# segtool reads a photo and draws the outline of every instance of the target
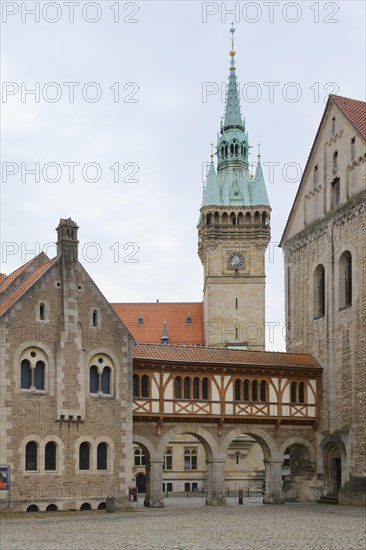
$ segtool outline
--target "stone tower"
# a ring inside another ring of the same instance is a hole
[[[230,72],[224,119],[221,123],[220,133],[217,140],[217,166],[215,166],[212,153],[204,191],[198,227],[198,253],[204,268],[204,305],[205,339],[207,346],[238,347],[264,351],[265,341],[264,327],[265,317],[265,252],[270,239],[270,207],[262,171],[259,153],[255,176],[250,173],[248,159],[249,149],[248,134],[245,127],[245,121],[241,114],[236,74],[234,45],[232,41]]]

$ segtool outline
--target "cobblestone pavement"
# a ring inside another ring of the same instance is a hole
[[[245,549],[308,550],[365,549],[365,509],[351,507],[313,504],[286,504],[282,506],[263,505],[259,502],[247,502],[243,506],[235,505],[220,507],[203,506],[199,499],[182,499],[171,498],[164,509],[144,509],[140,504],[135,511],[110,514],[103,511],[62,514],[27,514],[20,518],[2,520],[0,550],[77,550],[81,549],[96,550],[104,549],[133,550],[141,549],[156,550],[200,550]]]

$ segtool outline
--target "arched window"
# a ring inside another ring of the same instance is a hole
[[[28,471],[37,471],[37,460],[38,446],[36,442],[32,441],[28,443],[27,444],[25,450],[25,469]]]
[[[103,442],[98,444],[97,449],[97,470],[107,470],[107,444]]]
[[[193,470],[197,470],[197,450],[195,449],[193,449],[191,453],[191,469]]]
[[[138,398],[139,396],[139,376],[136,374],[134,374],[133,377],[133,396],[134,398]]]
[[[184,382],[184,399],[189,399],[191,398],[190,383],[191,381],[189,377],[185,377]]]
[[[41,303],[39,307],[39,316],[40,320],[45,320],[45,307],[44,303]]]
[[[56,469],[56,452],[57,448],[55,443],[53,442],[48,442],[45,447],[45,470],[55,471]]]
[[[249,401],[249,390],[250,384],[249,380],[245,379],[243,384],[244,394],[244,401]]]
[[[200,397],[200,379],[197,377],[195,377],[193,381],[193,399],[199,399]]]
[[[255,224],[260,223],[261,220],[260,215],[260,214],[257,210],[254,215],[254,222]]]
[[[290,395],[291,403],[296,403],[297,401],[297,384],[296,382],[292,382],[291,384],[291,388]]]
[[[314,318],[321,317],[325,315],[325,270],[323,265],[319,264],[315,270],[314,275]]]
[[[190,492],[190,484],[189,482],[185,482],[184,489],[185,492]]]
[[[211,213],[208,213],[206,216],[206,224],[209,225],[211,224]]]
[[[267,400],[266,397],[266,381],[262,380],[260,384],[260,400],[261,402],[265,402]]]
[[[204,400],[208,400],[209,398],[209,381],[207,377],[204,377],[202,380],[202,399]]]
[[[331,186],[331,208],[336,208],[340,203],[340,178],[336,178],[332,181]]]
[[[79,470],[89,470],[90,468],[90,447],[89,443],[85,442],[84,442],[80,444],[79,451]]]
[[[345,251],[341,256],[339,262],[339,308],[341,309],[352,306],[352,257],[349,251]]]
[[[245,224],[251,224],[252,222],[252,218],[250,212],[246,212],[245,217]]]
[[[173,484],[170,482],[168,482],[167,485],[167,492],[172,492],[173,490]]]
[[[166,449],[166,450],[164,454],[164,470],[172,470],[172,460],[173,452],[171,448]]]
[[[141,397],[145,398],[149,397],[149,378],[147,375],[143,375],[141,378]]]
[[[241,382],[238,378],[235,382],[235,399],[236,401],[240,401],[241,399]]]
[[[145,454],[143,450],[139,448],[136,448],[134,454],[134,465],[137,466],[144,466],[146,463]]]
[[[31,385],[31,369],[29,360],[25,359],[21,361],[21,388],[24,389],[29,389]]]
[[[235,143],[235,154],[237,157],[238,153],[238,145],[239,144]]]
[[[336,150],[333,155],[333,174],[335,174],[337,172],[338,168],[338,153]]]
[[[305,403],[305,384],[304,382],[300,382],[299,387],[299,403]]]
[[[230,146],[230,151],[232,157],[234,154],[234,146],[232,142]]]
[[[101,378],[102,390],[103,394],[110,394],[110,385],[111,373],[111,369],[108,367],[104,367]]]
[[[92,319],[92,323],[94,327],[98,327],[97,326],[98,317],[97,310],[93,310]]]
[[[98,389],[98,370],[96,366],[94,365],[90,367],[90,393],[97,393]]]
[[[45,365],[43,361],[37,361],[35,370],[34,371],[34,384],[36,389],[39,390],[44,390],[44,375]]]
[[[258,383],[255,379],[252,383],[252,401],[258,401]]]
[[[175,399],[181,399],[182,393],[182,378],[179,376],[175,378]]]

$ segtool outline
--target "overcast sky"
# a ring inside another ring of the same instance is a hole
[[[55,230],[60,218],[71,218],[79,224],[80,260],[110,302],[202,301],[203,273],[197,254],[197,223],[206,163],[224,111],[224,88],[229,73],[230,23],[235,21],[237,76],[240,84],[241,104],[252,147],[251,161],[256,161],[257,143],[261,143],[262,163],[272,210],[272,237],[267,258],[266,320],[274,329],[274,337],[267,330],[267,349],[285,350],[283,335],[284,313],[282,253],[278,246],[329,92],[365,100],[365,4],[361,1],[329,2],[82,2],[2,2],[2,178],[1,205],[2,271],[8,274],[43,249],[53,258],[55,254]]]

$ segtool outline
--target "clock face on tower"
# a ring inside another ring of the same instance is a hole
[[[228,259],[230,266],[236,270],[240,268],[244,265],[244,258],[242,254],[238,252],[234,252],[229,255]]]

